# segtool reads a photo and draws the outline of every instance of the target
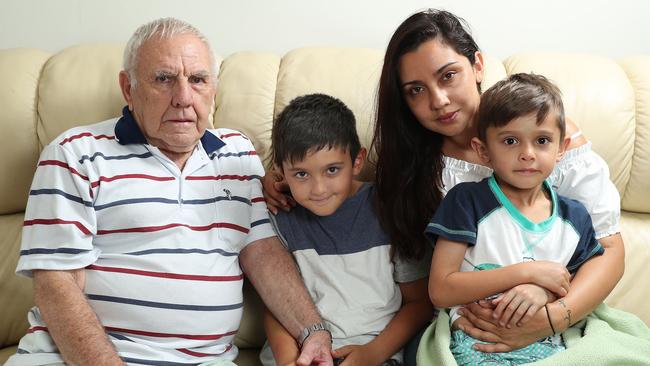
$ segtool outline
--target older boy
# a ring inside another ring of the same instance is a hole
[[[428,260],[415,263],[403,261],[391,255],[389,239],[380,226],[373,209],[373,185],[353,180],[361,172],[367,151],[361,147],[355,128],[354,114],[340,100],[321,94],[313,94],[296,98],[282,111],[273,127],[272,140],[273,161],[282,171],[298,206],[288,212],[279,212],[274,221],[282,241],[292,253],[303,276],[304,282],[324,320],[324,324],[313,331],[330,331],[333,339],[333,355],[344,365],[401,365],[400,350],[407,340],[432,317],[433,310],[425,294]],[[270,314],[265,319],[268,342],[260,357],[265,365],[293,363],[298,355],[298,345]]]

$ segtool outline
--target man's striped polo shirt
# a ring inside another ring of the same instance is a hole
[[[156,147],[148,144],[126,106],[122,117],[93,125],[75,128],[64,133],[47,146],[41,155],[31,189],[25,217],[22,246],[17,272],[30,277],[33,269],[67,270],[85,268],[87,298],[122,358],[130,364],[167,365],[200,363],[221,357],[233,359],[238,352],[232,343],[242,315],[242,273],[238,260],[239,253],[248,243],[274,235],[261,191],[260,179],[264,170],[251,142],[238,131],[219,129],[206,131],[182,171]],[[18,352],[7,364],[29,365],[62,362],[37,309],[29,312],[30,330],[20,343]]]

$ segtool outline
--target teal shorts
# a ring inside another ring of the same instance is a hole
[[[501,353],[486,353],[473,349],[474,343],[489,343],[474,339],[459,329],[452,332],[450,349],[459,366],[467,366],[480,365],[484,366],[511,365],[519,365],[539,361],[565,349],[559,337],[555,341],[549,337],[534,343],[526,347],[509,352]]]

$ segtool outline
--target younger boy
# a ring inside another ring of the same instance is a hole
[[[283,172],[297,206],[289,212],[279,212],[273,220],[281,240],[292,253],[302,274],[305,284],[325,322],[313,331],[331,331],[335,361],[345,365],[400,365],[402,358],[400,350],[412,335],[433,317],[433,309],[426,295],[428,260],[417,263],[406,262],[391,256],[389,239],[380,226],[372,206],[374,186],[353,179],[361,172],[367,151],[361,147],[356,131],[354,115],[340,100],[319,93],[295,98],[279,115],[272,130],[272,155],[274,164]],[[281,325],[266,311],[265,324],[268,341],[259,357],[264,365],[279,365],[294,364],[298,355],[299,346]]]
[[[565,139],[564,112],[559,89],[541,75],[516,74],[496,84],[482,95],[478,116],[478,138],[472,139],[472,145],[485,164],[493,167],[494,175],[476,183],[462,183],[450,190],[426,229],[426,233],[435,243],[429,287],[429,294],[435,306],[452,307],[450,314],[452,323],[458,319],[458,306],[487,298],[498,304],[495,313],[500,314],[499,325],[508,327],[523,323],[548,303],[564,296],[568,292],[570,277],[585,262],[595,255],[602,254],[603,250],[596,238],[589,214],[581,203],[556,195],[546,180],[563,154],[569,141]],[[537,361],[564,349],[561,338],[555,331],[562,325],[563,319],[552,319],[546,307],[549,323],[549,336],[522,349],[506,353],[482,353],[471,348],[477,341],[460,330],[453,331],[450,348],[459,365],[492,364],[516,365]],[[561,298],[556,305],[563,306]]]

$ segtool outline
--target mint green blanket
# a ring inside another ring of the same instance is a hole
[[[617,366],[650,365],[650,329],[635,315],[609,307],[602,303],[588,317],[567,330],[562,334],[567,350],[558,353],[544,360],[529,364],[537,366],[564,365],[574,365],[578,366],[589,365],[606,365]],[[457,365],[449,349],[450,338],[449,315],[444,311],[440,311],[439,315],[426,330],[419,345],[417,356],[417,364],[422,366],[435,365]]]

